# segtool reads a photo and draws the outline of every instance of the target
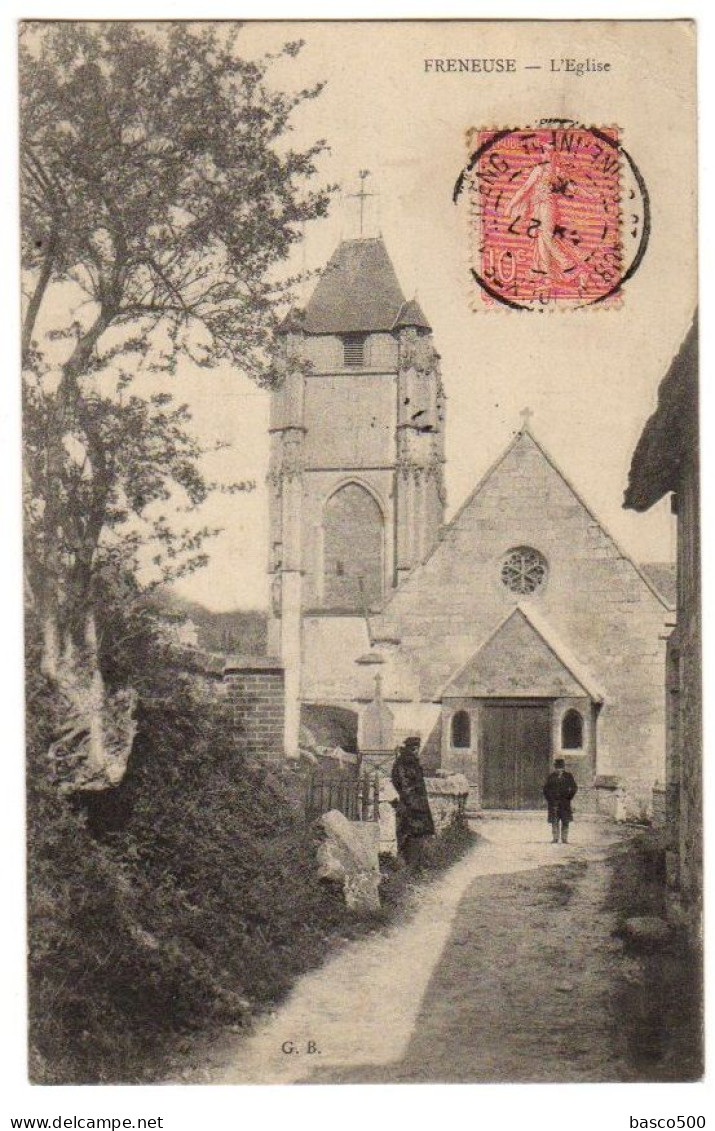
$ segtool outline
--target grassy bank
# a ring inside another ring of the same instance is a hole
[[[384,923],[401,906],[407,874],[395,869],[384,877],[383,910],[371,920],[360,920],[344,906],[341,891],[316,879],[314,830],[289,799],[279,770],[238,752],[235,735],[222,713],[199,695],[191,684],[147,658],[138,716],[138,731],[126,777],[117,789],[81,799],[60,796],[47,773],[47,748],[62,709],[39,677],[28,688],[28,858],[30,1079],[41,1084],[145,1082],[160,1078],[182,1039],[223,1026],[247,1026],[254,1015],[282,998],[300,974],[321,962],[337,939],[356,936]],[[470,844],[468,832],[455,829],[426,864],[426,877],[447,866]]]

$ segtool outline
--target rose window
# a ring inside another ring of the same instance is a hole
[[[504,585],[512,592],[521,595],[527,595],[532,593],[541,586],[546,577],[548,569],[546,559],[537,550],[527,547],[519,547],[509,551],[504,560],[501,569],[501,578]]]

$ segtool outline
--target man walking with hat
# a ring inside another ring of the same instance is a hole
[[[554,769],[549,775],[544,786],[543,792],[548,804],[548,820],[552,828],[552,843],[559,843],[559,834],[562,843],[567,843],[569,825],[573,819],[571,802],[577,791],[577,785],[573,775],[565,770],[565,760],[557,757],[554,762]]]

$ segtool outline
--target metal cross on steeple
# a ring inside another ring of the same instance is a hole
[[[522,418],[522,430],[528,430],[531,417],[535,414],[529,407],[525,407],[525,408],[521,410],[520,415]]]
[[[366,199],[377,194],[369,193],[365,191],[365,181],[371,174],[369,170],[364,169],[359,171],[358,175],[361,183],[359,192],[352,194],[348,194],[348,199],[357,199],[360,203],[360,236],[362,239],[364,226],[364,208]]]

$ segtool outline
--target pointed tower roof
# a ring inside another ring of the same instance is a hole
[[[416,297],[403,304],[392,329],[398,329],[404,327],[414,327],[430,330],[432,329]]]
[[[343,240],[339,245],[326,266],[305,310],[304,329],[309,333],[366,333],[392,330],[401,311],[405,305],[405,298],[383,240],[379,238]]]

